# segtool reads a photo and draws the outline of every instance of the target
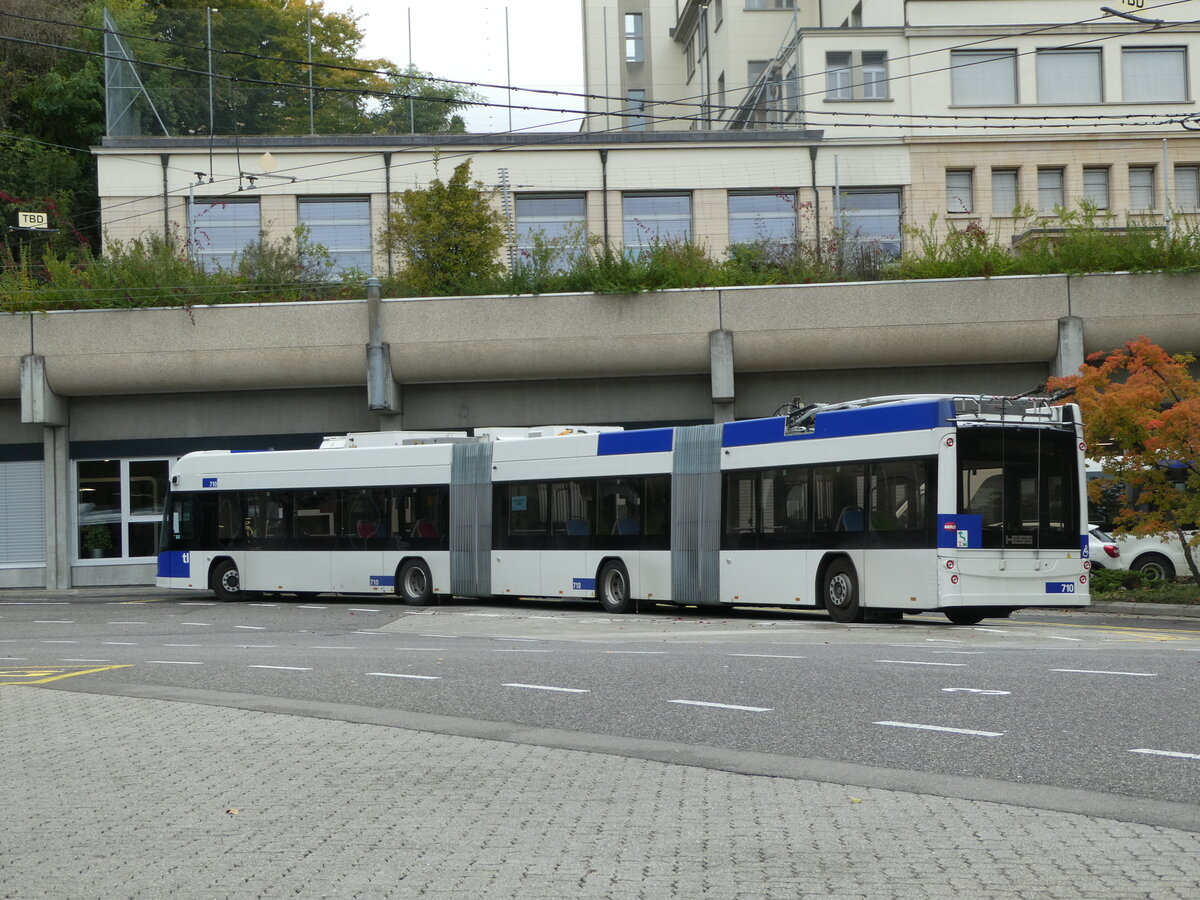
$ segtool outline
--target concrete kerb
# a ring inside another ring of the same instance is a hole
[[[138,599],[161,595],[168,592],[154,586],[142,585],[106,586],[73,588],[53,591],[27,588],[0,588],[0,601],[30,598],[41,600],[67,600],[81,597]],[[1093,601],[1092,606],[1082,609],[1072,609],[1072,613],[1095,613],[1177,618],[1200,618],[1200,604],[1162,604],[1125,601]],[[204,593],[170,592],[180,598],[200,596]],[[1035,613],[1039,610],[1027,610]]]

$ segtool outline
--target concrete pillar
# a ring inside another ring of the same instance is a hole
[[[733,332],[721,329],[710,332],[710,356],[711,388],[713,404],[713,423],[732,421],[735,416],[735,390]]]
[[[70,565],[72,540],[70,506],[72,498],[70,487],[69,428],[65,426],[46,426],[43,431],[44,457],[44,491],[46,538],[46,589],[59,590],[71,587]]]
[[[70,587],[71,524],[70,509],[69,408],[66,398],[59,396],[49,387],[44,356],[29,354],[21,359],[21,421],[25,424],[43,424],[44,466],[44,500],[46,531],[46,588],[63,589]]]
[[[1069,316],[1058,319],[1058,351],[1052,367],[1052,376],[1063,377],[1078,374],[1080,367],[1085,363],[1083,325],[1083,319],[1073,316]]]

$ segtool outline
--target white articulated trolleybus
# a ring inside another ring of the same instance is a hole
[[[393,593],[409,604],[428,604],[439,596],[595,598],[611,613],[631,612],[661,602],[694,605],[763,605],[825,609],[837,622],[861,622],[867,609],[889,613],[939,610],[955,623],[970,624],[1024,607],[1077,607],[1089,604],[1084,444],[1078,407],[1036,398],[924,396],[881,398],[799,409],[778,417],[721,424],[629,430],[602,428],[489,429],[476,434],[381,432],[327,439],[320,450],[196,453],[183,457],[173,470],[158,566],[158,587],[211,590],[226,601],[261,593]]]

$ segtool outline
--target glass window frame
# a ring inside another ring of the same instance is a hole
[[[1186,102],[1190,97],[1187,46],[1122,46],[1121,54],[1122,101],[1127,102]],[[1165,57],[1169,55],[1178,60],[1178,72],[1170,72],[1171,78],[1165,77],[1160,71],[1150,75],[1131,71],[1134,67],[1132,60],[1155,56]],[[1166,83],[1177,89],[1172,92],[1157,92]],[[1146,86],[1150,88],[1144,96],[1138,96]]]
[[[531,258],[534,234],[540,232],[547,241],[560,241],[553,254],[552,265],[566,269],[573,249],[584,249],[587,245],[587,195],[583,192],[522,192],[514,195],[513,212],[513,224],[517,265],[521,265],[523,259]],[[570,201],[578,203],[579,216],[552,215],[528,216],[523,219],[521,214],[523,205],[540,201]],[[579,246],[575,248],[566,245],[565,239],[573,236],[579,237]]]
[[[793,189],[782,189],[775,190],[750,190],[728,191],[726,203],[727,207],[730,244],[739,244],[767,242],[777,246],[794,245],[798,238],[798,209],[797,192]],[[740,199],[767,198],[779,201],[772,209],[734,209]],[[762,231],[762,235],[739,240],[736,236],[745,230],[739,223],[753,220],[755,231]],[[775,225],[786,221],[789,227],[784,235]],[[760,228],[764,223],[767,228]]]
[[[1039,49],[1035,53],[1036,87],[1038,104],[1091,105],[1105,102],[1105,92],[1102,48],[1089,47]],[[1068,59],[1073,60],[1075,66],[1081,66],[1084,60],[1092,61],[1088,73],[1088,87],[1095,90],[1094,98],[1089,92],[1073,94],[1071,90],[1072,77],[1064,77],[1063,73],[1052,71],[1051,60],[1064,62]]]
[[[853,99],[853,54],[845,51],[830,51],[825,53],[825,100],[846,100]]]
[[[258,198],[193,198],[188,200],[188,255],[204,270],[210,272],[220,269],[232,269],[245,248],[261,240],[263,231],[261,203]],[[249,220],[241,221],[233,210],[255,209],[253,233],[249,233]],[[230,241],[222,240],[229,235],[235,235]]]
[[[1020,203],[1020,169],[1011,167],[996,167],[991,170],[992,210],[992,217],[1012,217],[1016,208]],[[1011,194],[1012,202],[1005,207],[998,205],[1000,196]],[[997,190],[998,179],[1011,180],[1011,191],[1008,190],[1008,185],[1003,185],[1001,190]]]
[[[335,263],[329,273],[331,278],[341,277],[348,271],[360,271],[367,275],[373,272],[372,220],[370,196],[365,195],[359,196],[348,195],[344,196],[300,196],[296,198],[297,221],[308,229],[311,240],[325,248]],[[323,207],[330,209],[339,204],[363,206],[365,214],[361,219],[346,219],[338,217],[323,221],[318,217],[306,216],[308,209],[317,210]],[[356,230],[365,238],[365,245],[340,246],[340,239],[353,235],[357,237]],[[335,245],[331,246],[323,231],[331,227],[333,232]],[[342,256],[359,256],[355,262],[343,265]]]
[[[1084,166],[1082,170],[1083,189],[1081,199],[1092,205],[1098,210],[1104,211],[1110,209],[1111,183],[1110,166]]]
[[[948,215],[962,215],[974,213],[974,169],[947,169],[945,173],[946,183],[946,210]]]
[[[156,534],[150,545],[154,548],[149,555],[130,556],[130,526],[153,525],[161,528],[166,500],[170,485],[169,475],[171,467],[178,461],[178,457],[140,456],[103,458],[85,457],[72,459],[71,473],[73,494],[76,499],[73,515],[73,565],[140,564],[153,562],[157,555],[161,534]],[[117,463],[119,504],[112,523],[84,523],[80,505],[83,488],[80,476],[80,463]],[[158,506],[149,512],[133,512],[131,467],[140,463],[162,463],[166,466],[161,495],[157,498]],[[93,557],[85,552],[83,532],[85,527],[97,524],[115,524],[117,528],[117,543],[120,553],[116,555]]]
[[[1020,101],[1017,62],[1017,51],[1013,49],[998,49],[994,50],[952,50],[950,54],[951,106],[998,106],[1015,105]],[[1001,98],[985,98],[981,92],[978,97],[971,94],[982,84],[994,86],[1006,84],[1012,89]],[[996,72],[985,74],[985,68],[994,67]],[[1004,69],[1001,77],[1000,68]]]
[[[1056,208],[1065,207],[1066,202],[1065,187],[1066,175],[1064,167],[1058,166],[1056,167],[1040,167],[1037,172],[1038,184],[1038,216],[1056,216]],[[1057,176],[1057,186],[1044,184],[1043,176]],[[1045,202],[1048,194],[1052,189],[1055,195],[1053,205]]]
[[[1128,169],[1129,189],[1129,212],[1152,213],[1157,210],[1157,165],[1129,165]],[[1140,178],[1148,173],[1148,183],[1140,183]],[[1139,194],[1142,199],[1148,199],[1149,203],[1139,203]],[[1134,180],[1137,172],[1138,180]]]
[[[625,63],[641,63],[645,61],[644,44],[644,20],[642,12],[625,12],[623,16],[623,23],[625,47]]]
[[[690,244],[694,230],[694,199],[691,191],[652,191],[650,192],[625,192],[622,196],[622,228],[624,253],[631,258],[637,258],[657,241],[677,241]],[[664,213],[640,214],[632,214],[629,209],[630,201],[653,200],[659,199],[687,199],[687,222],[682,233],[669,230],[665,233],[656,225],[653,236],[631,240],[630,235],[638,235],[641,230],[648,227],[647,223],[670,222],[680,222],[679,216]]]
[[[1200,165],[1192,164],[1175,164],[1173,172],[1173,181],[1174,193],[1172,206],[1177,210],[1191,212],[1200,209]],[[1186,200],[1184,194],[1188,195]]]

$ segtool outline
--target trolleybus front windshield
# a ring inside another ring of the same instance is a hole
[[[1021,429],[981,427],[960,428],[958,435],[958,513],[981,516],[983,548],[1003,549],[1079,549],[1081,532],[1076,438],[1071,432],[1040,428]]]

